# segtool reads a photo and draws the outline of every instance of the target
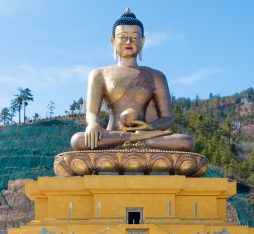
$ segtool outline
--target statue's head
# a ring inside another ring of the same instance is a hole
[[[136,57],[141,51],[143,47],[145,39],[144,34],[144,29],[143,25],[130,10],[131,9],[127,8],[125,13],[114,23],[112,32],[112,36],[111,40],[115,53],[118,53],[120,57],[130,58],[132,57]]]

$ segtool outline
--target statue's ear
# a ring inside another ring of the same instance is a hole
[[[143,36],[141,40],[142,40],[142,49],[144,47],[145,41],[145,36]]]
[[[111,43],[114,48],[115,42],[115,37],[113,36],[111,36]]]

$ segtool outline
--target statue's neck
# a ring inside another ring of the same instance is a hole
[[[133,58],[121,58],[120,56],[118,63],[118,65],[122,66],[133,67],[138,66],[136,58],[137,57]]]

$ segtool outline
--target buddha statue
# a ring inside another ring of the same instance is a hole
[[[111,40],[114,53],[114,58],[119,60],[117,65],[95,68],[89,75],[86,115],[87,126],[85,132],[76,133],[71,140],[71,145],[74,151],[87,150],[111,149],[128,142],[132,143],[141,142],[149,149],[154,149],[176,151],[191,151],[193,142],[191,137],[183,134],[173,134],[169,129],[173,121],[171,100],[167,82],[165,75],[161,72],[152,68],[137,65],[137,57],[142,58],[142,52],[145,42],[144,29],[143,25],[128,8],[125,13],[114,23],[113,27]],[[99,123],[99,114],[103,100],[107,103],[110,108],[110,117],[108,125],[106,129],[102,129]]]
[[[97,68],[89,74],[86,115],[87,126],[85,132],[78,132],[71,137],[71,144],[73,151],[60,153],[56,157],[54,163],[54,171],[57,176],[81,176],[104,173],[115,173],[119,174],[130,173],[142,173],[146,174],[157,173],[174,174],[198,177],[203,175],[208,170],[208,159],[202,155],[191,152],[193,144],[192,138],[188,135],[173,133],[170,129],[173,120],[171,100],[166,78],[163,73],[157,70],[137,64],[137,57],[142,58],[142,49],[145,43],[144,30],[143,25],[129,9],[114,23],[111,40],[115,57],[118,61],[117,65]],[[107,128],[103,129],[100,125],[99,120],[100,109],[103,101],[107,103],[110,109],[110,116]]]

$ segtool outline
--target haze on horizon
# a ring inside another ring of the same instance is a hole
[[[73,100],[86,95],[87,77],[90,71],[95,67],[115,64],[110,41],[112,26],[116,19],[120,17],[127,6],[144,23],[146,43],[143,53],[143,61],[138,64],[158,69],[167,76],[171,94],[177,97],[186,97],[195,98],[196,94],[203,98],[208,98],[210,93],[226,96],[239,92],[253,86],[254,74],[254,29],[253,25],[254,19],[254,1],[248,0],[243,2],[226,0],[204,1],[199,0],[189,1],[174,1],[160,0],[155,2],[150,0],[126,0],[116,1],[112,0],[102,1],[74,0],[76,1],[58,0],[53,1],[47,0],[0,0],[0,109],[8,107],[19,87],[31,89],[34,96],[34,102],[29,103],[27,111],[30,118],[36,111],[41,117],[45,117],[48,103],[53,100],[56,105],[55,115],[63,115]]]

